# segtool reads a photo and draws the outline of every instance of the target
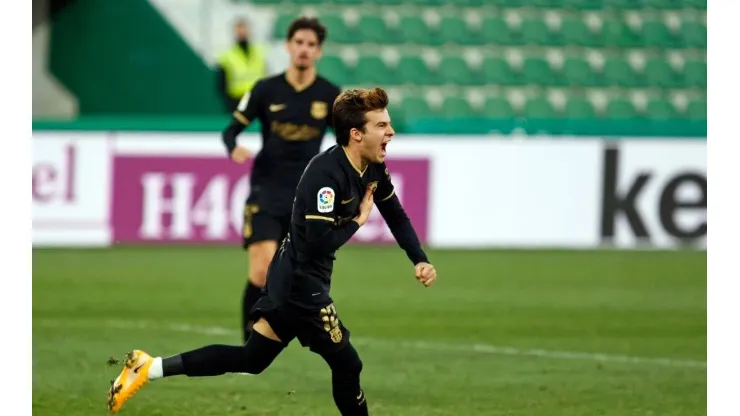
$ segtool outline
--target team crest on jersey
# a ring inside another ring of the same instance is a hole
[[[312,117],[316,119],[323,119],[327,116],[328,112],[328,107],[326,102],[319,101],[315,101],[311,103],[311,108],[310,112]]]
[[[340,343],[342,339],[342,333],[340,327],[336,327],[330,330],[330,335],[332,342],[336,343]]]
[[[334,202],[335,198],[335,194],[334,190],[330,187],[323,187],[318,191],[317,198],[317,208],[318,212],[323,213],[328,213],[333,211]]]

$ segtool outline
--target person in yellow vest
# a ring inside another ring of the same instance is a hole
[[[223,100],[226,111],[230,114],[235,111],[239,102],[245,94],[251,90],[255,83],[266,75],[266,62],[264,50],[258,45],[250,41],[249,27],[246,21],[239,18],[235,23],[234,27],[235,43],[231,48],[222,53],[219,58],[218,75],[218,85],[219,93]]]

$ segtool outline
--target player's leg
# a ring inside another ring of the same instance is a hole
[[[191,377],[217,376],[227,373],[243,373],[258,374],[265,370],[282,351],[292,338],[288,335],[280,339],[266,319],[262,318],[255,323],[252,334],[246,343],[240,346],[218,345],[211,345],[165,358],[153,357],[142,351],[136,350],[127,354],[123,371],[112,384],[108,394],[108,407],[111,413],[117,413],[125,402],[150,380],[179,375]]]
[[[368,416],[367,400],[360,384],[360,374],[363,368],[361,360],[356,350],[352,344],[347,341],[347,345],[338,351],[320,354],[332,370],[332,391],[335,404],[343,416]]]
[[[350,332],[339,319],[334,305],[330,304],[320,310],[318,314],[304,318],[302,328],[297,334],[299,339],[304,346],[309,346],[312,351],[318,354],[327,362],[332,372],[332,389],[334,402],[342,415],[368,415],[367,401],[360,385],[360,375],[363,365],[357,352],[349,340]]]
[[[279,221],[272,217],[258,211],[251,205],[247,205],[245,212],[244,237],[244,247],[247,251],[249,265],[248,272],[248,279],[243,293],[242,306],[242,319],[243,341],[247,341],[253,323],[249,318],[252,309],[261,296],[261,291],[265,284],[268,267],[278,247],[278,242],[281,238],[281,227]]]

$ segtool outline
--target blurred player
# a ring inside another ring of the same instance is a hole
[[[262,149],[255,157],[251,175],[250,192],[244,208],[243,246],[248,252],[249,262],[248,279],[242,298],[242,318],[243,340],[247,340],[253,322],[249,321],[248,314],[260,296],[260,292],[265,283],[268,266],[280,242],[288,232],[293,196],[300,177],[307,164],[319,151],[324,135],[332,120],[331,106],[340,91],[337,86],[317,75],[315,64],[321,55],[321,47],[326,38],[326,29],[317,19],[302,17],[293,21],[288,29],[286,46],[292,62],[284,73],[258,81],[250,93],[243,97],[234,113],[231,123],[223,133],[223,140],[233,162],[244,163],[252,154],[246,147],[237,146],[236,137],[255,119],[261,121]]]
[[[259,299],[250,316],[256,321],[252,334],[244,346],[211,345],[167,358],[153,357],[139,350],[128,353],[124,369],[111,387],[108,402],[109,409],[115,413],[140,388],[150,380],[179,375],[193,377],[240,373],[258,374],[265,370],[294,338],[324,359],[332,371],[332,386],[334,402],[342,415],[368,415],[367,400],[360,384],[362,363],[350,340],[350,332],[339,318],[330,294],[331,278],[335,253],[367,220],[374,202],[396,238],[413,264],[416,278],[427,287],[436,281],[436,271],[428,261],[416,234],[395,192],[385,164],[386,148],[394,133],[387,109],[388,97],[381,88],[370,90],[349,90],[340,95],[334,105],[333,121],[338,144],[314,158],[303,173],[295,193],[290,231],[272,260],[264,296]]]

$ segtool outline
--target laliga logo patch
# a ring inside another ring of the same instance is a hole
[[[329,187],[323,187],[318,191],[317,198],[317,208],[318,212],[323,213],[328,213],[333,211],[334,202],[335,198],[335,193],[333,189]]]

